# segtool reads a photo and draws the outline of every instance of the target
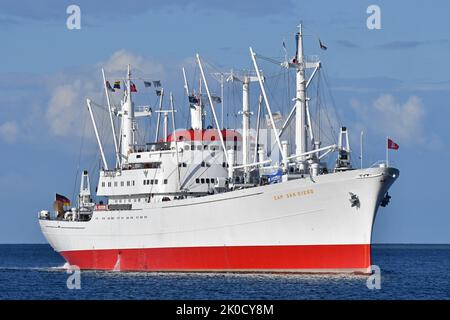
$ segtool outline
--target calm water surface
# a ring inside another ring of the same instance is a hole
[[[81,290],[68,290],[66,283],[69,276],[64,268],[64,260],[47,245],[0,245],[0,299],[179,299],[450,299],[450,245],[377,245],[373,247],[373,263],[381,267],[381,290],[369,290],[366,285],[367,277],[358,275],[237,274],[207,273],[203,274],[189,273],[145,273],[131,272],[127,273],[113,272],[81,271]]]

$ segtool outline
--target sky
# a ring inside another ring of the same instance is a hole
[[[195,78],[194,57],[197,52],[208,62],[208,71],[252,69],[248,46],[265,56],[278,58],[284,55],[282,45],[284,40],[289,56],[294,54],[293,36],[300,21],[305,29],[305,49],[308,54],[320,55],[336,114],[334,120],[349,126],[355,165],[358,161],[360,131],[365,131],[364,163],[368,165],[385,158],[385,140],[388,135],[401,146],[390,154],[391,163],[400,169],[400,177],[390,191],[392,198],[390,205],[379,211],[374,228],[373,241],[380,243],[450,243],[450,212],[446,200],[450,171],[445,167],[450,160],[448,119],[450,115],[450,28],[447,17],[450,7],[448,1],[421,2],[401,1],[306,1],[288,0],[274,1],[156,0],[102,1],[72,0],[10,1],[0,0],[0,146],[1,150],[0,195],[2,222],[0,226],[0,243],[45,243],[38,226],[37,215],[41,209],[50,209],[55,192],[72,196],[76,193],[78,176],[84,168],[94,173],[99,163],[94,137],[85,106],[87,96],[101,104],[105,104],[100,69],[105,68],[108,79],[123,78],[125,65],[131,63],[138,76],[161,80],[167,89],[173,91],[178,105],[177,121],[182,127],[188,114],[184,102],[181,67],[185,66],[192,71],[188,76],[190,81]],[[73,3],[81,8],[81,30],[69,30],[65,24],[69,16],[65,11]],[[367,8],[374,4],[380,7],[381,29],[369,29]],[[155,105],[155,94],[143,93],[138,102]],[[107,127],[105,114],[97,110],[102,127]],[[326,52],[318,48],[317,37],[327,46]],[[102,131],[107,147],[112,146]],[[263,61],[260,66],[271,68]],[[217,91],[218,82],[211,87]]]

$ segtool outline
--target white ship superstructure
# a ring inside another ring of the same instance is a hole
[[[318,138],[314,136],[308,101],[308,86],[322,66],[318,59],[311,61],[304,56],[302,26],[296,34],[296,53],[293,59],[282,63],[282,68],[294,68],[296,75],[296,88],[293,107],[279,131],[267,92],[265,78],[258,64],[256,52],[249,48],[254,70],[240,75],[231,73],[228,80],[242,82],[242,130],[223,129],[214,105],[221,100],[211,93],[201,58],[197,55],[201,89],[197,92],[190,90],[183,68],[185,92],[189,98],[190,129],[176,129],[174,100],[170,93],[170,108],[163,109],[164,89],[159,90],[160,102],[158,110],[135,107],[133,101],[133,71],[128,67],[123,98],[119,109],[111,107],[106,79],[104,78],[116,158],[115,167],[108,166],[92,109],[93,101],[87,101],[103,164],[99,174],[96,196],[107,200],[96,204],[90,189],[88,172],[83,172],[77,207],[66,210],[59,199],[54,217],[49,211],[41,211],[39,222],[46,239],[69,263],[84,269],[165,271],[278,271],[301,272],[370,272],[371,261],[370,250],[373,224],[379,205],[385,206],[389,201],[388,190],[400,173],[383,161],[371,168],[355,169],[351,167],[348,131],[344,126],[340,130],[338,143],[322,147]],[[156,139],[139,146],[136,140],[136,118],[157,116]],[[250,87],[252,83],[259,87],[260,93],[257,116],[256,135],[250,134]],[[260,114],[264,110],[272,129],[274,149],[263,145],[260,134]],[[295,145],[291,146],[284,137],[291,122],[295,130]],[[323,159],[337,153],[336,165],[331,169]],[[213,126],[204,127],[206,111],[212,116]],[[120,119],[120,129],[116,130],[114,124],[116,118]],[[159,136],[161,119],[163,135]],[[273,161],[273,155],[279,156],[279,161]]]

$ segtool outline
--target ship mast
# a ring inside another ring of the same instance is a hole
[[[303,50],[303,43],[302,26],[300,23],[298,32],[296,35],[296,45],[297,43],[295,61],[298,65],[296,75],[296,102],[295,106],[296,110],[295,141],[296,145],[296,150],[295,154],[299,155],[307,152],[307,143],[306,106],[306,92],[305,69],[305,60]],[[299,161],[304,162],[304,157],[301,157]]]
[[[125,97],[122,107],[122,119],[121,142],[121,155],[125,162],[128,162],[128,157],[129,153],[133,152],[134,144],[134,129],[133,125],[134,119],[134,108],[132,100],[131,91],[131,76],[130,65],[128,65],[127,78],[126,82],[127,82],[126,88]]]

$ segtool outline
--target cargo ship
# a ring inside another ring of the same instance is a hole
[[[210,91],[202,59],[196,55],[200,88],[197,92],[190,89],[183,69],[185,93],[189,100],[190,128],[177,128],[173,97],[170,93],[170,107],[163,109],[164,89],[154,82],[161,103],[155,112],[148,107],[136,107],[132,98],[136,91],[131,66],[117,88],[124,87],[120,106],[113,105],[108,97],[114,89],[102,73],[115,155],[114,167],[108,165],[93,110],[95,102],[86,99],[102,161],[95,194],[91,190],[88,171],[82,173],[79,194],[74,207],[70,207],[68,198],[58,194],[54,204],[54,211],[46,210],[39,211],[39,224],[48,243],[69,263],[82,269],[130,271],[237,272],[337,272],[370,273],[372,230],[378,209],[387,205],[390,199],[388,190],[399,175],[399,170],[389,166],[388,161],[380,161],[365,169],[352,166],[348,128],[340,127],[336,143],[325,146],[314,133],[309,104],[309,86],[322,67],[320,59],[309,59],[304,53],[304,33],[301,24],[295,34],[295,56],[280,62],[280,67],[295,71],[295,94],[292,108],[281,127],[276,122],[279,115],[273,112],[267,90],[266,78],[258,64],[259,55],[250,48],[250,59],[255,70],[228,74],[228,80],[242,83],[242,128],[224,128],[215,107],[222,100]],[[157,115],[157,130],[153,141],[138,145],[136,120],[141,117],[155,118]],[[250,86],[259,88],[258,110],[255,125],[251,128]],[[264,144],[262,137],[264,123],[274,143]],[[211,115],[212,125],[205,126],[205,113]],[[293,139],[287,139],[288,129],[294,133]],[[260,121],[263,111],[267,121]],[[332,158],[332,165],[324,160]]]

